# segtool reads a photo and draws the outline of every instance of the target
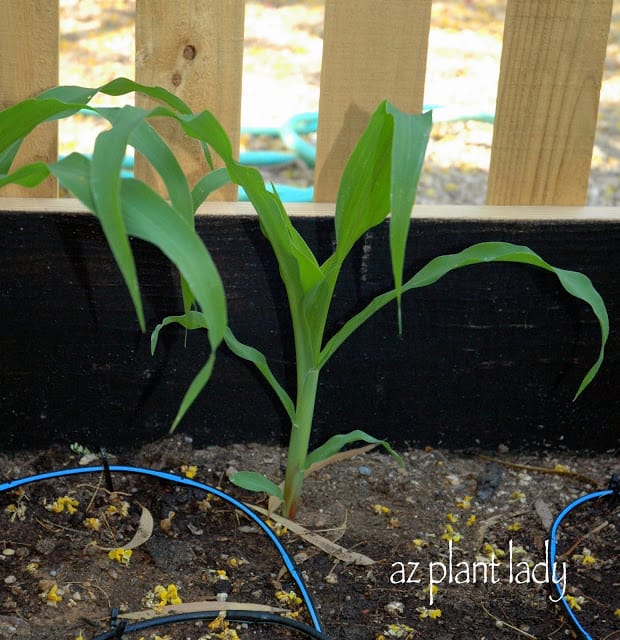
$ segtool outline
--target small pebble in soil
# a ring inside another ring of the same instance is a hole
[[[492,462],[484,467],[477,479],[476,497],[482,500],[488,500],[495,492],[501,483],[503,475],[503,468],[498,463]]]
[[[384,608],[386,612],[392,615],[402,615],[404,612],[404,604],[399,601],[392,601],[387,603]]]
[[[362,475],[366,476],[370,476],[371,474],[372,473],[370,468],[366,466],[360,466],[358,469],[359,473]]]

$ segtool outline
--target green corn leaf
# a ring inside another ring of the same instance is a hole
[[[50,171],[47,165],[41,162],[36,162],[31,164],[26,165],[7,175],[0,174],[0,187],[10,184],[15,184],[31,188],[37,186],[50,175]]]
[[[204,329],[208,330],[207,320],[203,313],[196,311],[190,311],[182,315],[167,316],[155,327],[151,334],[151,355],[155,353],[160,333],[162,329],[172,324],[178,324],[188,330]]]
[[[550,265],[528,247],[501,242],[486,242],[473,245],[459,253],[440,256],[430,261],[402,286],[403,292],[430,285],[448,273],[456,269],[485,262],[515,262],[535,266],[549,271],[555,274],[566,291],[589,305],[599,322],[601,338],[601,344],[598,358],[583,379],[574,398],[577,398],[594,378],[603,362],[605,347],[609,334],[609,321],[605,304],[587,276],[578,272],[559,269]],[[343,342],[358,328],[385,305],[398,297],[398,290],[392,290],[374,298],[363,310],[351,318],[326,344],[322,352],[319,365],[323,366]]]
[[[290,419],[293,420],[295,410],[294,405],[290,397],[276,379],[271,370],[264,355],[256,349],[240,342],[228,327],[224,335],[224,339],[229,349],[239,357],[247,361],[252,362],[277,394]],[[191,311],[183,315],[171,316],[166,317],[156,326],[151,335],[151,353],[155,352],[160,332],[165,327],[173,323],[178,324],[188,330],[203,329],[208,329],[208,324],[204,314],[196,311]]]
[[[289,418],[294,422],[295,416],[295,409],[294,404],[290,397],[285,390],[276,379],[268,364],[265,356],[258,350],[242,343],[235,337],[232,331],[228,328],[225,333],[224,339],[229,349],[239,357],[254,364],[255,366],[275,392],[279,399]]]
[[[193,216],[194,210],[192,196],[187,179],[175,155],[159,134],[151,126],[148,122],[144,121],[134,128],[129,138],[129,142],[137,152],[143,155],[157,172],[164,182],[170,200],[175,209],[193,226]]]
[[[23,138],[41,123],[63,118],[74,114],[86,107],[91,98],[98,93],[114,96],[118,96],[137,91],[167,105],[178,113],[190,114],[191,110],[186,103],[164,88],[146,86],[125,78],[118,78],[98,88],[91,88],[75,86],[62,86],[53,88],[44,92],[37,97],[23,101],[0,112],[0,175],[8,173]],[[103,115],[104,109],[91,109]],[[205,149],[208,161],[212,163],[207,149]]]
[[[279,486],[258,472],[244,471],[240,471],[231,475],[230,479],[232,483],[239,487],[250,491],[267,493],[268,495],[277,497],[283,501],[284,496]]]
[[[225,342],[229,349],[239,357],[254,364],[258,370],[276,393],[290,419],[294,420],[295,410],[294,405],[290,397],[277,380],[270,368],[264,355],[256,349],[240,342],[234,335],[230,328],[227,328],[224,335]],[[191,311],[183,315],[171,316],[166,317],[156,326],[151,335],[151,353],[155,352],[160,332],[165,327],[174,323],[178,324],[188,330],[203,329],[208,329],[208,323],[204,314],[196,311]]]
[[[201,308],[201,313],[190,312],[185,315],[165,319],[164,324],[175,321],[189,328],[207,328],[211,352],[206,363],[194,378],[183,398],[170,430],[174,431],[211,376],[215,360],[215,353],[224,337],[227,321],[225,294],[221,279],[209,253],[189,222],[160,196],[142,182],[132,179],[123,180],[121,192],[122,207],[128,233],[158,246],[177,268],[190,288],[193,296]],[[151,339],[156,343],[159,327]]]
[[[402,331],[401,293],[406,244],[410,225],[412,210],[432,125],[432,112],[421,115],[410,115],[400,111],[388,102],[387,110],[394,120],[394,130],[391,154],[390,201],[391,216],[389,232],[391,257],[394,283],[394,287],[398,293],[397,298],[399,335]]]
[[[137,152],[143,155],[160,176],[165,186],[172,205],[186,220],[190,225],[194,227],[194,210],[192,194],[186,177],[175,155],[163,139],[149,123],[144,121],[133,130],[129,138],[129,142]],[[189,311],[193,304],[194,300],[191,290],[181,274],[181,287],[184,310]]]
[[[122,209],[127,231],[131,235],[147,241],[160,248],[176,267],[186,280],[205,317],[211,348],[215,351],[223,339],[227,323],[227,314],[224,288],[218,271],[206,247],[193,228],[180,213],[144,183],[134,179],[125,179],[122,183],[121,193]]]
[[[90,186],[90,180],[91,160],[79,153],[73,153],[56,163],[49,165],[51,173],[58,179],[60,185],[66,189],[82,202],[91,211],[95,212],[95,203],[92,197]]]
[[[57,100],[69,104],[78,105],[76,104],[86,105],[96,95],[99,90],[98,88],[90,88],[72,85],[63,85],[48,89],[37,96],[35,99],[44,101],[47,100]]]
[[[230,183],[230,177],[226,168],[220,168],[208,173],[196,183],[192,191],[192,201],[194,211],[216,190]]]
[[[129,138],[135,128],[144,121],[144,111],[131,107],[123,107],[112,129],[99,134],[96,140],[92,157],[90,176],[92,197],[95,205],[95,212],[100,221],[104,233],[131,296],[141,328],[145,331],[145,323],[136,269],[123,218],[120,199],[121,169]]]
[[[304,469],[308,469],[313,464],[327,459],[340,451],[347,445],[357,442],[365,442],[369,444],[375,444],[383,446],[388,452],[398,460],[402,466],[403,461],[400,455],[394,451],[387,441],[378,439],[361,430],[355,430],[346,434],[340,434],[333,436],[322,445],[311,452],[306,458]]]
[[[186,413],[208,382],[212,373],[215,361],[215,352],[213,349],[207,361],[207,362],[193,379],[182,400],[181,404],[172,424],[170,430],[170,434],[174,431]],[[152,354],[155,352],[159,335],[162,329],[167,326],[174,323],[181,325],[187,330],[204,329],[208,330],[208,323],[205,314],[197,311],[190,311],[182,316],[169,316],[165,318],[156,326],[151,335],[151,350]]]
[[[337,196],[335,214],[335,225],[338,262],[342,262],[358,239],[367,231],[381,222],[389,213],[390,203],[391,148],[394,126],[392,117],[387,114],[387,103],[383,102],[372,116],[367,127],[355,147],[344,169]]]
[[[193,379],[182,400],[179,408],[171,426],[169,432],[173,433],[188,410],[206,385],[212,373],[215,361],[215,351],[212,351],[205,365],[200,370],[197,375]]]
[[[191,113],[191,110],[183,100],[169,91],[161,87],[143,85],[127,78],[119,77],[97,88],[91,88],[67,85],[52,88],[39,95],[37,99],[46,99],[50,98],[69,103],[79,103],[86,104],[98,93],[111,96],[120,96],[135,92],[139,92],[167,105],[178,112],[186,114]]]
[[[23,140],[19,139],[11,143],[7,143],[6,148],[0,147],[0,176],[6,176],[9,172]],[[0,112],[0,121],[2,120],[2,112]],[[0,128],[2,126],[0,122]]]
[[[127,78],[117,78],[98,88],[97,92],[112,96],[119,96],[134,92],[141,93],[167,105],[182,114],[191,114],[192,112],[189,106],[181,99],[170,91],[158,86],[143,85]]]
[[[0,174],[8,173],[17,152],[21,140],[37,126],[43,122],[68,116],[79,111],[82,105],[76,105],[70,106],[58,100],[51,99],[45,100],[29,99],[6,109],[0,112]]]
[[[316,259],[303,239],[293,226],[285,211],[280,198],[266,188],[262,177],[256,169],[243,166],[235,160],[230,142],[224,130],[212,114],[206,111],[196,115],[176,116],[159,107],[153,111],[152,115],[171,115],[179,120],[186,133],[207,143],[225,162],[231,181],[243,187],[258,214],[261,228],[274,250],[289,296],[295,304],[304,291],[312,289],[323,277]]]

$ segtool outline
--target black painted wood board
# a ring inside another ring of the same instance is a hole
[[[313,443],[317,444],[333,434],[360,428],[395,443],[492,450],[500,444],[527,450],[541,447],[602,450],[618,447],[620,345],[618,341],[620,222],[502,221],[416,219],[412,226],[405,270],[410,275],[437,254],[457,251],[475,242],[499,239],[528,245],[554,265],[587,272],[607,302],[612,328],[606,361],[598,378],[575,403],[572,396],[598,353],[598,323],[588,308],[563,292],[551,274],[527,266],[498,264],[467,267],[434,285],[405,295],[403,307],[404,333],[398,337],[395,306],[390,304],[354,335],[324,368],[317,406]],[[150,356],[150,335],[141,333],[128,295],[94,217],[82,214],[0,212],[0,419],[3,448],[22,449],[77,441],[92,448],[103,446],[114,452],[165,435],[185,389],[206,358],[206,336],[191,332],[185,347],[182,329],[165,329],[157,352]],[[291,391],[294,387],[293,347],[285,296],[275,263],[253,215],[199,216],[197,226],[222,273],[229,300],[230,325],[240,339],[265,351],[274,371]],[[193,436],[197,445],[252,441],[287,442],[288,422],[270,390],[250,367],[221,348],[210,384],[179,428]],[[342,274],[329,323],[331,330],[391,284],[386,224],[368,234],[355,249]],[[137,240],[134,245],[149,330],[165,315],[181,311],[177,274],[156,249]],[[329,217],[295,217],[296,226],[322,260],[331,252],[334,225]]]

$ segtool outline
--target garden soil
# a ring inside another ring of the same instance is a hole
[[[379,638],[452,639],[576,637],[558,600],[546,555],[552,519],[576,499],[606,486],[618,463],[617,456],[550,452],[535,456],[503,450],[483,457],[478,452],[456,453],[428,448],[402,451],[402,463],[376,450],[336,462],[307,477],[296,525],[281,525],[275,516],[269,522],[300,570],[328,638],[335,640],[374,640]],[[307,609],[269,538],[244,514],[229,503],[196,489],[140,475],[112,473],[112,494],[102,472],[37,482],[0,494],[0,638],[89,639],[110,629],[112,609],[131,625],[149,616],[159,617],[190,608],[219,607],[221,601],[276,607],[302,622],[310,623]],[[571,510],[559,528],[556,582],[568,597],[583,627],[595,638],[620,638],[618,503],[597,498]],[[109,456],[111,464],[129,464],[185,476],[221,489],[249,504],[267,507],[265,496],[243,492],[228,479],[235,469],[257,469],[275,479],[281,478],[286,455],[282,449],[251,445],[193,450],[190,438],[179,435],[150,444],[131,455]],[[150,639],[185,640],[307,637],[273,625],[243,624],[220,618],[148,629],[121,637]],[[64,447],[44,452],[2,456],[2,481],[79,465],[79,455]],[[307,533],[320,535],[318,547]]]

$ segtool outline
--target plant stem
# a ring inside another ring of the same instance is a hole
[[[284,488],[284,516],[290,519],[295,519],[302,487],[314,411],[319,378],[319,369],[313,367],[299,372],[302,379],[299,382],[297,395],[295,419],[292,424]]]

